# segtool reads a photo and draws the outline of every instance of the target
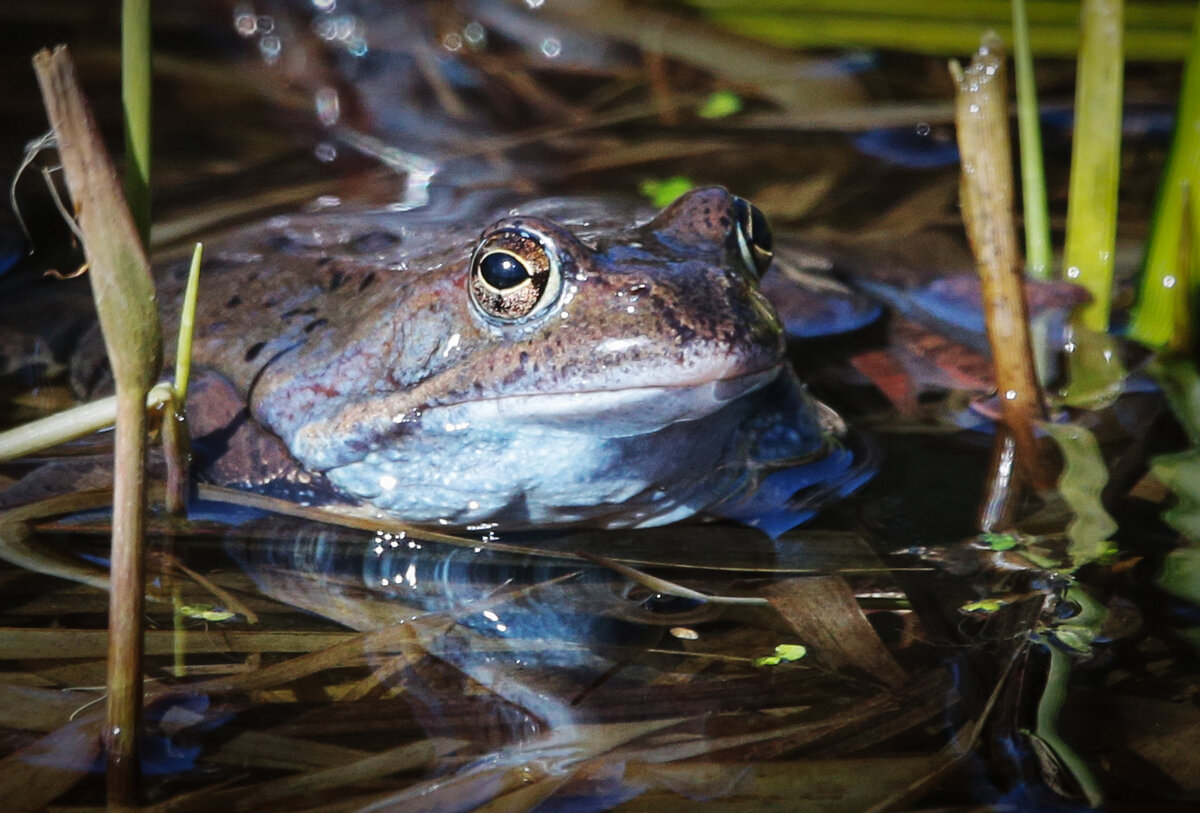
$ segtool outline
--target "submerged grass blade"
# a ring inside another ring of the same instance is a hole
[[[1186,63],[1173,139],[1159,191],[1149,239],[1138,299],[1128,330],[1130,338],[1155,348],[1165,347],[1171,340],[1174,330],[1177,296],[1191,298],[1195,290],[1181,291],[1178,282],[1178,262],[1183,229],[1190,227],[1184,216],[1185,189],[1200,190],[1200,10],[1196,16]],[[1198,207],[1193,204],[1191,208],[1194,216]],[[1191,219],[1191,229],[1195,230],[1195,221]],[[1197,242],[1193,234],[1193,246]]]
[[[1051,239],[1038,106],[1029,35],[1026,0],[1012,0],[1014,59],[1018,112],[1019,146],[1021,168],[1027,275],[1038,280],[1053,279]]]
[[[1070,540],[1068,550],[1074,569],[1101,559],[1114,552],[1114,547],[1108,540],[1117,529],[1117,524],[1102,505],[1101,493],[1108,480],[1108,472],[1095,439],[1091,432],[1079,425],[1044,423],[1040,426],[1055,440],[1063,454],[1064,469],[1059,482],[1059,492],[1075,515],[1065,532]]]

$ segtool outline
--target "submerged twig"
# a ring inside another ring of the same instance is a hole
[[[988,35],[965,72],[957,62],[950,63],[958,89],[956,102],[959,145],[963,164],[961,190],[963,215],[981,279],[987,331],[993,357],[1004,424],[1013,437],[1017,470],[1039,488],[1053,485],[1040,459],[1033,423],[1044,415],[1028,327],[1028,315],[1013,217],[1013,191],[1004,60],[1001,44],[993,35]]]

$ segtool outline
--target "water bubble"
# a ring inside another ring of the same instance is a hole
[[[463,39],[461,35],[456,32],[452,32],[445,35],[441,43],[445,49],[452,52],[456,52],[461,50],[463,46]]]
[[[1067,268],[1065,274],[1068,279],[1075,279],[1081,277],[1081,269],[1076,266],[1072,266]]]
[[[262,38],[259,43],[259,50],[264,59],[268,64],[272,64],[277,60],[282,48],[282,43],[280,38],[276,35],[269,35]]]
[[[1169,289],[1174,287],[1177,281],[1175,276],[1171,275],[1167,275],[1162,278],[1162,283],[1164,287]]]
[[[314,102],[317,115],[320,122],[325,126],[334,126],[340,118],[340,98],[336,87],[326,86],[319,89],[315,95]]]
[[[929,135],[931,131],[931,127],[928,123],[922,122],[917,124],[915,130],[917,135],[923,137]]]
[[[327,13],[336,9],[336,0],[312,0],[312,4],[317,11]]]
[[[536,9],[541,8],[544,4],[545,0],[525,0],[527,7],[531,9]]]
[[[561,41],[554,37],[546,37],[541,44],[541,50],[544,56],[551,59],[557,58],[561,53],[562,48]]]
[[[327,142],[322,142],[315,147],[314,152],[315,157],[322,163],[330,163],[336,159],[337,155],[337,149],[335,145]]]
[[[258,22],[258,18],[251,7],[247,6],[240,6],[235,9],[234,18],[234,26],[235,30],[240,36],[247,37],[253,36],[257,32]]]
[[[486,31],[483,25],[477,21],[472,21],[465,26],[462,33],[467,43],[471,46],[477,48],[483,46],[486,42]]]
[[[335,19],[328,17],[322,17],[315,20],[312,25],[312,29],[315,35],[320,39],[324,41],[330,41],[336,38],[337,34],[337,27]]]
[[[1005,392],[1005,400],[1015,400],[1018,395],[1018,391],[1010,389]]]

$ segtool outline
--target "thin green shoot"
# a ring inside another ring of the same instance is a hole
[[[1023,214],[1026,254],[1026,273],[1031,278],[1047,281],[1053,278],[1051,239],[1038,106],[1029,33],[1026,0],[1012,0],[1013,38],[1023,205]]]
[[[202,263],[203,253],[203,243],[196,243],[193,253],[181,313],[177,349],[174,386],[177,404],[182,405],[186,403],[190,370],[200,267]]]

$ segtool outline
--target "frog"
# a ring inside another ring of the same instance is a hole
[[[309,502],[355,502],[417,524],[462,528],[645,527],[712,513],[754,523],[758,487],[779,472],[805,472],[773,484],[778,499],[851,468],[838,420],[810,395],[788,362],[784,328],[760,285],[774,257],[772,231],[760,209],[720,186],[690,190],[660,212],[631,217],[628,210],[585,200],[552,199],[507,206],[476,221],[389,211],[287,215],[236,231],[205,247],[196,317],[189,404],[198,473],[205,479]],[[186,262],[170,265],[158,286],[164,326],[177,326]],[[95,367],[76,365],[76,381],[95,378]],[[799,518],[783,509],[784,525]]]

